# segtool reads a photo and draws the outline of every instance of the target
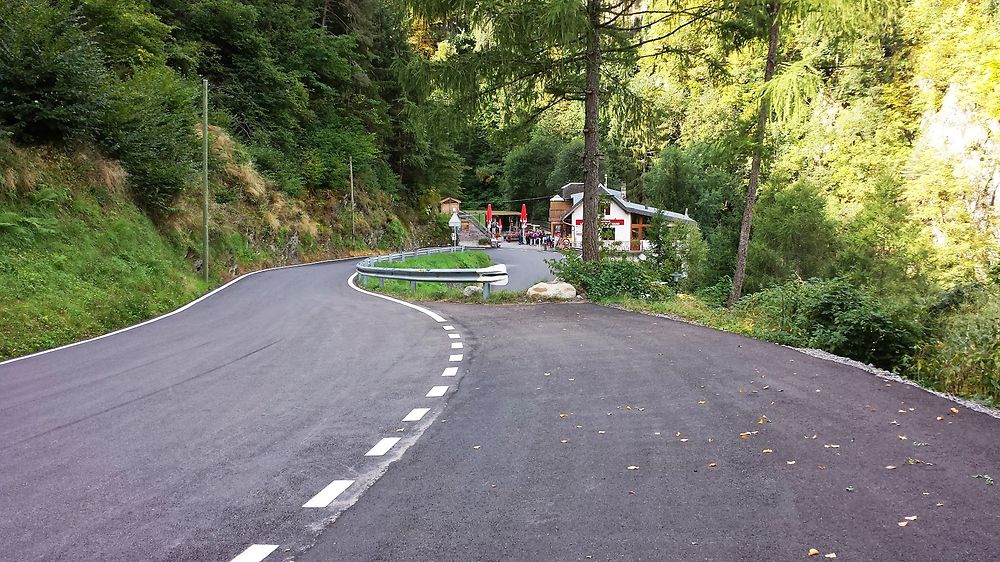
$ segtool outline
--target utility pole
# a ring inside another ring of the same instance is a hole
[[[202,265],[205,282],[208,282],[209,278],[208,268],[209,260],[209,237],[208,216],[209,194],[208,162],[209,148],[208,117],[208,80],[204,78],[202,82],[203,88],[203,187],[204,194],[203,203],[203,261]]]
[[[349,160],[350,186],[351,190],[351,208],[352,230],[352,243],[356,243],[355,220],[355,208],[354,187],[353,164],[353,157],[350,155]]]

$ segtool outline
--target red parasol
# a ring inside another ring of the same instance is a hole
[[[527,213],[526,204],[522,203],[521,211],[520,215],[520,219],[522,223],[526,223],[527,221]]]
[[[488,203],[486,211],[486,222],[488,226],[491,223],[493,214],[492,209],[492,205]]]

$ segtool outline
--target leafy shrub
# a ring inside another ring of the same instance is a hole
[[[748,314],[760,316],[780,330],[782,334],[774,334],[769,338],[790,344],[817,348],[893,370],[903,366],[917,341],[919,327],[886,307],[869,292],[854,286],[844,279],[821,280],[812,279],[806,282],[791,282],[763,290],[742,300],[739,305]]]
[[[197,143],[194,132],[198,120],[193,102],[197,97],[196,87],[180,78],[174,71],[164,67],[152,67],[138,72],[117,89],[109,118],[111,133],[106,142],[110,153],[122,161],[130,177],[130,185],[138,203],[154,215],[167,213],[192,176]]]
[[[655,278],[647,267],[639,262],[618,257],[605,257],[597,262],[586,262],[574,252],[566,252],[564,260],[546,260],[551,270],[558,278],[583,290],[591,299],[598,300],[619,297],[629,297],[643,299],[665,295],[666,290],[656,283]]]
[[[723,307],[732,291],[732,279],[726,276],[713,285],[696,291],[695,296],[701,301],[716,308]]]
[[[80,18],[66,7],[66,3],[55,3],[44,0],[6,0],[0,4],[0,128],[6,128],[13,132],[15,142],[38,143],[84,140],[96,137],[107,111],[109,75],[105,69],[103,53],[80,26]]]
[[[914,354],[910,371],[917,380],[936,389],[967,396],[975,396],[1000,403],[1000,288],[995,286],[963,285],[943,294],[936,304],[930,307],[928,315],[929,333]]]
[[[652,218],[651,226],[646,229],[646,234],[651,246],[649,254],[660,278],[672,282],[674,273],[683,274],[677,284],[679,290],[690,291],[703,285],[706,272],[707,247],[697,226],[693,224],[667,220],[661,213]]]

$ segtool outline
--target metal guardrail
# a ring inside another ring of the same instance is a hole
[[[489,298],[491,285],[504,286],[509,280],[505,264],[500,264],[478,269],[412,269],[383,267],[378,264],[386,262],[402,261],[412,258],[431,254],[463,252],[466,248],[459,246],[456,247],[430,248],[381,256],[370,257],[363,260],[356,266],[360,283],[364,286],[368,277],[379,279],[380,285],[384,287],[384,280],[389,279],[409,281],[411,285],[411,290],[416,291],[416,282],[462,283],[467,284],[482,284],[484,298]]]

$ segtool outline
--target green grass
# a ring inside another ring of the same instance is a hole
[[[11,358],[109,332],[176,308],[202,293],[207,287],[190,270],[181,253],[169,245],[152,224],[135,206],[84,190],[70,191],[63,186],[43,187],[55,196],[44,201],[0,196],[0,235],[0,307],[0,359]]]
[[[465,296],[460,287],[440,283],[418,282],[415,291],[411,289],[410,281],[386,280],[381,287],[378,279],[369,278],[365,284],[366,289],[409,300],[454,302],[463,303],[480,303],[484,301],[482,295]],[[472,269],[486,267],[493,264],[491,257],[483,252],[468,251],[452,253],[427,255],[398,262],[382,262],[380,266],[396,268],[423,269]],[[530,298],[520,291],[506,291],[495,289],[491,293],[488,303],[501,304],[539,302],[538,298]]]
[[[417,257],[398,262],[380,262],[378,266],[393,268],[422,269],[476,269],[489,266],[493,264],[491,257],[484,252],[471,251],[450,253],[432,254]]]

